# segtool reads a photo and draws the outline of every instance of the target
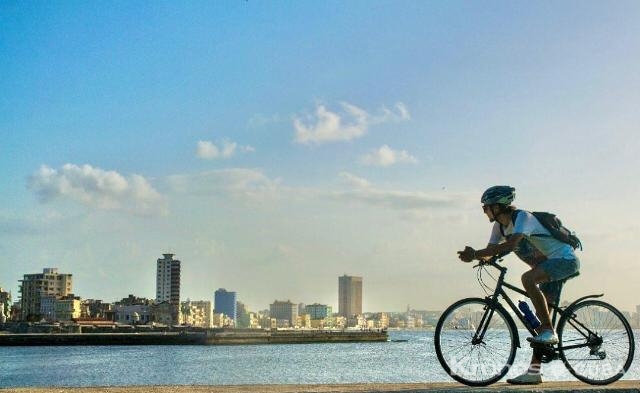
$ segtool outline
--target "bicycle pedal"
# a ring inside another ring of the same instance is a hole
[[[553,350],[556,344],[550,344],[540,343],[529,341],[531,347],[535,349],[548,350]]]

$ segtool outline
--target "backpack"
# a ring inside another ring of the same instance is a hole
[[[562,225],[561,220],[554,214],[547,212],[530,212],[540,223],[543,227],[549,231],[552,237],[564,243],[571,245],[575,249],[579,248],[582,251],[582,245],[580,239],[576,236],[574,232]],[[512,222],[515,223],[515,219],[520,210],[515,210],[512,214]],[[531,236],[543,237],[548,235],[539,234],[535,234]],[[500,226],[500,230],[503,236],[505,235],[501,224]]]

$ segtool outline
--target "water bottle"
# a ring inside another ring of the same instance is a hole
[[[537,317],[532,311],[527,303],[523,301],[519,301],[518,306],[518,307],[522,312],[524,314],[524,318],[526,323],[531,329],[535,329],[541,325],[541,324]]]

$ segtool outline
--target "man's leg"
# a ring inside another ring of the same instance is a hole
[[[533,269],[522,276],[522,282],[524,287],[532,301],[538,317],[541,321],[541,326],[535,330],[539,333],[543,330],[551,327],[551,323],[547,306],[547,302],[545,296],[540,290],[537,284],[540,282],[546,282],[549,278],[547,274],[541,269]],[[523,385],[538,384],[542,382],[541,375],[541,353],[534,349],[529,367],[526,373],[514,378],[506,380],[509,383]]]
[[[537,374],[541,373],[541,365],[542,359],[541,352],[534,350],[533,352],[528,371],[527,372],[531,374]],[[536,329],[537,334],[542,331],[542,325]],[[543,292],[545,298],[550,299],[549,294]],[[547,305],[547,310],[551,309],[550,303],[546,303]],[[538,318],[541,319],[541,316],[537,313]]]
[[[549,275],[542,269],[538,267],[527,272],[522,275],[522,283],[533,304],[541,323],[540,330],[548,329],[553,330],[546,298],[542,291],[539,289],[538,284],[549,281]]]

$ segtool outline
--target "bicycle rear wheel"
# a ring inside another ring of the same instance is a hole
[[[443,368],[454,380],[470,386],[486,386],[498,381],[507,373],[515,358],[517,342],[517,334],[513,320],[509,316],[501,307],[492,308],[489,301],[479,298],[467,298],[459,301],[450,306],[442,315],[437,324],[434,337],[436,353],[439,361]]]
[[[575,377],[584,382],[596,385],[605,385],[620,379],[629,368],[632,362],[635,348],[633,333],[628,322],[616,308],[607,303],[597,300],[586,300],[571,306],[559,322],[558,330],[559,336],[559,354],[566,367]]]

